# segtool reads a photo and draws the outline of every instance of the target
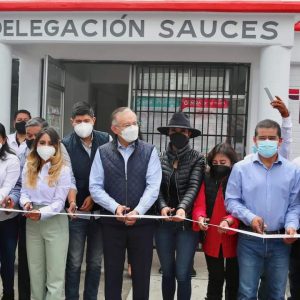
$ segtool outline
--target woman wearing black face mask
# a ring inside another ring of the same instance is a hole
[[[236,300],[238,288],[238,269],[236,249],[237,245],[237,236],[235,232],[226,230],[229,227],[238,228],[238,220],[227,214],[224,203],[224,196],[228,178],[230,174],[233,164],[237,162],[237,156],[231,145],[224,143],[220,143],[214,147],[208,155],[207,160],[210,169],[205,175],[200,191],[194,204],[193,215],[193,220],[201,223],[193,223],[193,229],[196,231],[202,230],[206,232],[205,238],[203,244],[203,250],[205,254],[209,276],[206,300],[221,300],[222,298],[224,281],[226,280],[225,299],[230,300]],[[218,228],[207,225],[208,221],[211,224],[218,225],[225,228]]]
[[[202,181],[205,163],[204,157],[198,152],[192,149],[189,144],[189,138],[193,138],[201,135],[200,131],[191,127],[188,116],[181,112],[178,112],[173,115],[169,122],[168,126],[158,128],[158,132],[170,136],[170,142],[167,149],[161,156],[162,170],[162,179],[159,197],[157,203],[157,207],[161,216],[171,217],[161,222],[155,236],[156,246],[162,269],[162,295],[164,300],[174,299],[177,279],[177,299],[181,300],[190,299],[191,295],[191,278],[190,273],[198,239],[198,234],[192,230],[191,223],[184,221],[183,218],[190,218],[192,207]]]

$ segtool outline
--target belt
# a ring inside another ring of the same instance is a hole
[[[264,234],[283,234],[285,233],[285,229],[283,228],[280,229],[272,231],[264,231]],[[245,224],[241,224],[240,227],[241,230],[250,231],[250,232],[254,232],[252,228],[252,227],[244,225]]]
[[[285,233],[285,229],[283,227],[282,229],[271,231],[266,231],[263,233],[268,234],[284,234]]]

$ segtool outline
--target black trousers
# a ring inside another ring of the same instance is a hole
[[[19,300],[30,300],[31,293],[30,290],[30,281],[28,265],[27,257],[26,244],[26,219],[23,215],[19,215],[19,231],[18,252],[18,286]]]
[[[105,269],[105,299],[114,300],[122,300],[121,296],[122,294],[123,273],[126,249],[127,249],[132,269],[133,300],[149,300],[149,294],[150,276],[153,251],[153,239],[155,227],[156,227],[155,222],[151,222],[144,224],[138,224],[131,226],[127,226],[123,223],[119,224],[103,224],[104,265]]]
[[[287,298],[290,300],[299,300],[300,298],[300,240],[298,239],[297,241],[292,244],[292,247],[290,260],[289,273],[290,291],[291,297]]]
[[[221,250],[218,258],[213,257],[205,255],[209,276],[207,291],[207,300],[222,300],[223,287],[224,281],[226,281],[225,294],[225,300],[237,300],[238,285],[239,281],[238,266],[237,258],[224,258]]]

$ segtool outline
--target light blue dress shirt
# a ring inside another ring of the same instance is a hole
[[[300,183],[300,170],[297,169],[296,166],[279,155],[277,160],[270,169],[267,169],[260,159],[257,153],[249,159],[241,161],[235,164],[231,173],[227,186],[225,204],[228,212],[242,221],[245,225],[250,226],[253,219],[256,216],[262,217],[267,228],[266,231],[272,231],[290,227],[297,229],[299,225],[300,199],[299,197]]]
[[[158,154],[156,148],[154,148],[151,155],[148,165],[146,176],[146,187],[142,197],[141,198],[138,205],[131,210],[135,210],[141,215],[145,214],[151,207],[157,199],[159,192],[162,175],[161,165]],[[116,209],[120,204],[107,193],[104,189],[104,171],[99,151],[97,151],[95,156],[91,170],[89,182],[89,187],[90,191],[93,201],[112,213],[115,214]],[[135,147],[135,143],[131,144],[127,147],[122,146],[118,141],[118,150],[121,154],[124,160],[125,164],[125,172],[127,175],[127,166],[128,160],[134,151]]]

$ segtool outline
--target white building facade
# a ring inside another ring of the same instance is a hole
[[[300,155],[299,95],[300,83],[300,35],[298,22],[300,18],[300,3],[296,1],[270,1],[261,5],[258,1],[231,1],[231,6],[224,1],[204,3],[194,1],[168,2],[161,0],[147,2],[139,1],[119,1],[106,3],[94,0],[80,3],[73,1],[60,2],[26,1],[0,1],[0,86],[1,96],[0,121],[9,129],[11,122],[11,113],[18,108],[28,109],[33,116],[44,116],[63,136],[71,130],[69,122],[72,105],[78,101],[88,101],[95,108],[97,119],[97,129],[109,131],[109,115],[116,107],[129,105],[136,111],[140,120],[144,139],[157,145],[159,149],[164,149],[167,141],[157,133],[156,127],[166,124],[167,120],[174,111],[182,110],[190,114],[192,124],[202,131],[202,137],[194,140],[194,147],[205,153],[220,141],[230,141],[241,156],[250,151],[255,126],[258,121],[269,117],[281,123],[280,114],[272,108],[263,88],[268,87],[273,95],[279,95],[289,107],[293,122],[293,139],[292,158]]]

